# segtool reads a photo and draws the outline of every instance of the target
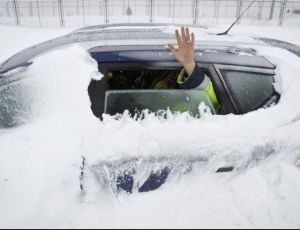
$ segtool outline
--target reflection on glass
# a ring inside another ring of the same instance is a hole
[[[147,109],[153,112],[170,109],[171,112],[190,112],[191,115],[195,116],[199,115],[199,106],[202,102],[206,104],[211,110],[212,114],[216,113],[210,100],[208,96],[204,92],[197,90],[116,90],[112,91],[107,91],[106,94],[105,109],[105,113],[112,115],[118,114],[122,114],[126,109],[132,114],[143,111],[143,110]]]
[[[274,91],[273,82],[274,82],[273,75],[269,75],[258,73],[254,73],[238,71],[231,71],[223,70],[222,74],[229,88],[236,99],[239,102],[240,106],[245,113],[252,111],[262,106],[274,95]]]

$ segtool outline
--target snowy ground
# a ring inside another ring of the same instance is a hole
[[[126,1],[120,0],[107,1],[107,8],[104,1],[87,0],[83,1],[73,0],[63,1],[62,7],[63,15],[62,19],[57,0],[49,1],[41,1],[23,0],[17,3],[19,16],[19,22],[21,26],[42,27],[60,27],[62,24],[66,27],[92,25],[109,22],[109,23],[132,22],[143,22],[147,23],[151,21],[150,16],[150,5],[148,0],[130,0]],[[160,0],[158,1],[152,1],[153,7],[153,22],[158,23],[179,23],[194,24],[194,0]],[[219,1],[211,0],[198,1],[197,23],[209,25],[222,25],[232,23],[235,19],[239,4],[239,0],[221,0]],[[283,0],[276,1],[260,0],[253,4],[241,21],[242,25],[279,25],[281,16],[282,4]],[[284,11],[283,22],[283,26],[299,26],[300,19],[299,13],[296,13],[300,6],[300,1],[296,0],[289,0]],[[16,23],[13,0],[0,0],[0,24],[14,26]],[[242,9],[245,9],[252,1],[243,1]],[[133,15],[128,17],[127,9],[131,9]],[[274,7],[272,11],[272,2]]]
[[[260,53],[267,56],[277,66],[276,89],[282,93],[280,104],[266,110],[261,110],[242,116],[205,116],[200,119],[193,119],[185,114],[164,120],[151,116],[142,121],[135,121],[125,116],[119,122],[107,116],[102,124],[93,117],[89,108],[89,97],[85,92],[91,78],[102,77],[95,74],[97,65],[80,46],[71,46],[59,51],[53,51],[37,59],[25,73],[28,78],[28,90],[26,96],[34,101],[32,121],[26,125],[7,131],[0,130],[0,228],[36,228],[40,227],[55,228],[102,228],[106,227],[145,228],[267,228],[300,228],[300,109],[299,105],[300,95],[299,87],[300,59],[292,54],[275,48],[258,48]],[[174,157],[181,156],[206,158],[209,162],[188,175],[169,182],[159,190],[150,193],[116,196],[105,192],[93,181],[89,182],[87,195],[83,199],[79,187],[79,179],[81,159],[83,153],[91,163],[103,160],[115,160],[141,156],[158,158],[162,156]],[[46,30],[6,27],[0,27],[1,62],[18,50],[45,40],[68,32],[68,30]],[[292,29],[264,27],[241,27],[234,29],[233,33],[250,32],[283,39],[300,45],[300,29]],[[214,174],[214,168],[232,163],[238,167],[232,174]],[[68,87],[71,81],[73,87]]]

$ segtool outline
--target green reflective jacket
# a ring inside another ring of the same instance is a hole
[[[180,73],[177,78],[177,84],[179,88],[184,89],[198,89],[206,93],[210,100],[216,111],[217,113],[220,109],[220,104],[215,92],[212,81],[210,79],[197,65],[193,73],[189,76],[187,74],[184,68]],[[154,89],[167,89],[165,79],[164,79],[155,83],[152,87]],[[177,107],[180,108],[180,106]]]

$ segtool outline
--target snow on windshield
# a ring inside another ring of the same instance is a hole
[[[125,114],[118,120],[106,115],[102,123],[92,115],[87,89],[91,78],[101,79],[101,74],[97,73],[97,65],[80,46],[75,45],[51,52],[36,59],[24,74],[34,81],[32,89],[35,96],[32,121],[18,128],[0,131],[0,227],[83,227],[87,228],[122,227],[130,228],[185,227],[196,228],[219,227],[227,228],[238,227],[300,227],[300,170],[300,108],[298,104],[300,97],[299,58],[283,50],[272,48],[258,48],[260,53],[267,56],[277,66],[276,89],[281,92],[282,98],[278,105],[268,109],[263,109],[241,116],[234,115],[214,116],[207,114],[199,119],[192,118],[188,114],[170,115],[165,120],[150,114],[143,120],[135,120]],[[169,182],[154,192],[142,194],[118,195],[108,193],[94,181],[87,183],[87,192],[83,198],[79,185],[80,168],[83,155],[89,164],[105,161],[124,160],[136,157],[148,158],[175,158],[179,156],[192,157],[202,157],[208,161],[204,168],[196,168],[185,176]],[[232,165],[237,168],[231,174],[215,174],[215,168]]]

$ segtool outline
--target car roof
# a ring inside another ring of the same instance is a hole
[[[123,56],[130,51],[132,55],[137,55],[131,59],[137,60],[141,55],[145,58],[154,58],[151,52],[161,51],[164,54],[160,56],[154,55],[158,58],[152,61],[173,60],[167,52],[166,44],[171,42],[176,44],[174,29],[180,25],[152,24],[117,24],[113,25],[97,26],[83,28],[61,37],[44,42],[24,50],[16,54],[0,65],[0,75],[18,67],[30,65],[34,58],[50,50],[63,46],[71,44],[80,44],[100,61],[101,52],[103,57],[110,52],[116,54],[114,51],[119,51]],[[255,41],[252,37],[249,42],[244,42],[245,37],[239,40],[228,38],[228,36],[220,37],[207,31],[206,27],[196,26],[191,29],[201,32],[201,36],[206,38],[196,42],[198,54],[203,56],[199,61],[206,62],[226,64],[230,64],[250,66],[274,69],[276,67],[266,59],[257,55],[253,49],[247,49],[243,48],[244,44],[251,48],[251,45],[262,45],[262,42]],[[116,56],[110,55],[111,59]],[[144,52],[148,52],[146,56]]]
[[[172,62],[176,61],[175,57],[172,54],[169,49],[161,45],[147,45],[149,46],[141,45],[129,46],[125,46],[105,46],[95,47],[89,50],[92,57],[97,61],[101,63],[122,62]],[[201,63],[210,63],[226,65],[245,66],[250,67],[270,69],[275,69],[275,66],[271,63],[265,58],[261,56],[257,56],[255,50],[251,49],[241,49],[233,47],[213,47],[208,46],[204,47],[197,47],[195,54],[195,58],[196,62]]]

